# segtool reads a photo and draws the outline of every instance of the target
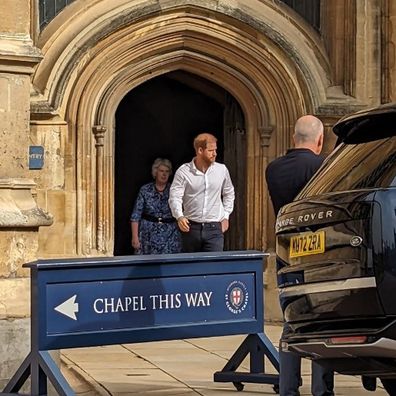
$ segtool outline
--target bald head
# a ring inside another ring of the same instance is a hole
[[[305,115],[298,119],[295,125],[295,131],[293,137],[296,148],[307,148],[312,150],[318,155],[321,151],[323,143],[323,132],[324,128],[322,123],[317,117],[310,115]]]

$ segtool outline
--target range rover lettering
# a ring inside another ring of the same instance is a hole
[[[281,283],[279,290],[285,319],[292,329],[282,340],[282,347],[307,357],[342,374],[362,375],[363,384],[367,390],[375,390],[376,378],[380,378],[389,395],[396,395],[396,104],[388,104],[377,108],[356,113],[340,120],[333,128],[339,144],[295,200],[281,209],[276,220],[277,260],[280,267],[278,277]]]

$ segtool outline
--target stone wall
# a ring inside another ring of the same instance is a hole
[[[30,142],[30,108],[31,76],[34,66],[41,60],[41,53],[33,44],[30,35],[31,22],[30,15],[31,0],[1,0],[0,6],[0,101],[0,249],[2,253],[0,257],[0,385],[1,389],[18,367],[29,351],[30,341],[30,293],[29,272],[21,266],[26,262],[35,260],[38,248],[38,230],[40,226],[52,224],[52,217],[38,207],[36,201],[36,183],[32,180],[33,174],[29,169],[28,153]]]

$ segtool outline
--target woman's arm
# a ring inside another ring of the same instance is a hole
[[[137,250],[140,249],[139,230],[139,222],[135,221],[132,221],[131,223],[132,239],[131,244],[132,242],[132,247]]]

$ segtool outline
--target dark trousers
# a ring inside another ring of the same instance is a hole
[[[181,232],[182,242],[182,252],[188,253],[195,252],[208,252],[223,251],[224,245],[224,235],[223,235],[220,222],[197,223],[190,221],[190,228],[189,232]]]
[[[279,380],[280,392],[280,396],[298,396],[299,394],[298,388],[300,384],[301,370],[301,358],[296,354],[292,352],[282,351],[280,347],[279,355],[280,359],[280,375]],[[315,396],[334,396],[334,372],[324,368],[315,362],[312,362],[311,385],[311,393]],[[285,324],[283,330],[282,338],[289,330],[287,324]]]

